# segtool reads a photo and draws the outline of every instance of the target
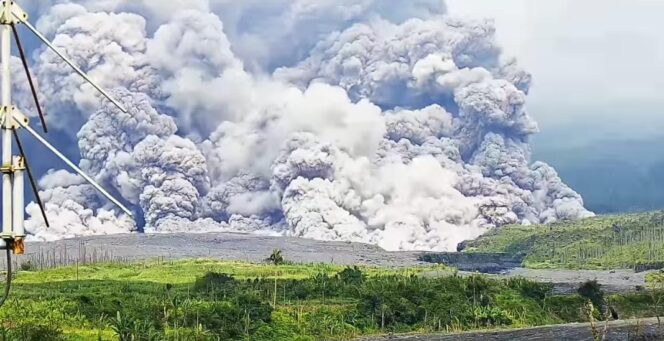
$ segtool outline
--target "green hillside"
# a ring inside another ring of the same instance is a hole
[[[524,255],[524,265],[533,268],[576,268],[580,269],[619,268],[653,269],[664,267],[664,211],[625,215],[602,216],[571,222],[563,222],[549,225],[509,226],[494,230],[476,240],[467,243],[466,252],[504,252]]]
[[[435,278],[420,275],[434,270],[438,273],[445,268],[433,267],[409,269],[347,268],[328,265],[254,264],[205,260],[94,265],[37,271],[23,270],[17,275],[11,298],[0,310],[0,340],[347,340],[364,335],[398,332],[447,332],[476,329],[521,327],[587,320],[586,299],[578,295],[558,296],[552,294],[550,286],[519,279],[499,280],[481,276],[461,277],[452,272],[445,276]],[[606,302],[620,311],[623,318],[653,316],[653,296],[643,294],[606,296]],[[598,308],[594,317],[600,318]]]

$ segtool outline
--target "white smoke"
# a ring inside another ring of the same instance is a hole
[[[39,193],[45,204],[46,215],[51,224],[50,228],[46,228],[38,205],[33,202],[27,206],[26,211],[31,218],[26,221],[26,230],[30,233],[32,238],[39,240],[50,240],[64,238],[72,238],[78,236],[124,233],[131,232],[136,230],[135,222],[125,214],[118,215],[112,210],[104,208],[104,202],[98,197],[95,189],[78,176],[61,170],[48,173],[39,181],[39,185],[43,190]]]
[[[38,25],[55,43],[129,108],[128,115],[113,108],[45,48],[35,51],[35,73],[47,108],[64,132],[76,125],[81,166],[131,207],[139,218],[136,224],[104,201],[76,175],[54,170],[41,180],[42,193],[53,228],[46,229],[35,204],[29,205],[27,229],[36,239],[52,239],[80,235],[134,231],[173,232],[243,231],[373,243],[390,250],[452,250],[460,242],[506,224],[548,223],[591,216],[579,195],[564,184],[553,169],[540,161],[531,164],[528,137],[539,130],[525,108],[531,77],[512,60],[503,58],[490,21],[467,22],[448,17],[442,0],[361,0],[233,1],[159,2],[114,0],[90,1],[75,3],[63,2],[51,7],[30,3],[30,11],[41,14]],[[25,89],[19,89],[19,105],[29,106]]]

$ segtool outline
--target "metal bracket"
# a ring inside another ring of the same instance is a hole
[[[14,173],[14,169],[12,165],[4,165],[0,166],[0,173],[5,174],[12,174]]]
[[[15,2],[6,0],[1,2],[2,8],[2,13],[0,13],[0,24],[5,25],[17,24],[28,19],[28,14]],[[7,6],[11,6],[8,10]]]
[[[14,171],[21,171],[26,169],[25,162],[25,158],[21,156],[14,156],[14,161],[13,166],[12,166]]]
[[[25,246],[23,237],[21,236],[16,236],[12,243],[12,250],[15,255],[20,255],[24,254],[25,250]]]
[[[16,255],[22,255],[25,251],[24,236],[17,236],[10,234],[0,234],[0,250],[4,250],[8,249],[12,251]]]
[[[9,107],[0,107],[0,126],[6,129],[19,129],[23,126],[16,121],[22,122],[27,125],[29,121],[28,117],[22,113],[19,109],[14,106]],[[6,120],[7,114],[10,109],[12,112],[13,122],[11,122],[11,125],[6,125]]]

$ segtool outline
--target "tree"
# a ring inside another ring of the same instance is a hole
[[[267,259],[267,261],[268,261],[275,265],[280,265],[285,263],[285,261],[282,255],[282,253],[280,249],[274,249],[271,254]]]
[[[364,282],[365,277],[361,270],[356,266],[352,267],[348,267],[338,273],[337,276],[344,284],[349,285],[358,285]]]
[[[587,299],[591,302],[593,306],[598,308],[598,310],[600,317],[603,317],[603,308],[605,303],[603,290],[601,290],[601,285],[595,280],[590,281],[586,281],[579,287],[577,291],[579,295]]]

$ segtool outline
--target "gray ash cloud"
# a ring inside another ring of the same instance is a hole
[[[240,231],[291,235],[306,238],[368,242],[392,250],[453,250],[457,243],[503,225],[545,223],[591,216],[579,195],[563,183],[551,166],[531,160],[528,138],[539,130],[525,107],[532,76],[502,54],[491,22],[459,20],[448,16],[442,0],[289,1],[194,1],[184,6],[180,1],[140,2],[117,0],[51,4],[44,1],[28,5],[32,12],[39,14],[38,26],[90,74],[113,92],[130,109],[128,115],[117,111],[74,75],[46,49],[33,51],[36,73],[47,107],[59,129],[82,128],[70,137],[78,141],[81,166],[133,207],[139,219],[132,221],[94,194],[79,178],[64,171],[54,171],[42,179],[43,194],[54,228],[46,230],[34,204],[29,205],[27,229],[35,239],[52,239],[79,235],[136,231],[173,232]],[[25,89],[17,89],[19,104],[29,106]]]

